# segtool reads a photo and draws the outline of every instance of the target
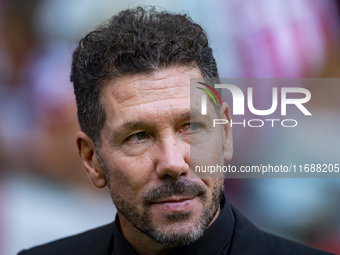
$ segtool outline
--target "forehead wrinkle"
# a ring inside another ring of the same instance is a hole
[[[112,97],[108,101],[113,101],[120,104],[128,100],[134,100],[135,97],[141,94],[150,93],[159,91],[163,91],[165,92],[170,89],[183,88],[187,87],[190,95],[190,79],[193,76],[188,74],[192,72],[197,72],[197,76],[201,77],[201,73],[197,67],[185,67],[185,72],[183,67],[175,66],[176,67],[167,68],[163,70],[159,70],[155,72],[149,74],[145,73],[133,75],[130,75],[109,81],[106,87],[110,87]],[[179,93],[176,91],[168,95],[178,95],[184,93]],[[173,74],[179,72],[184,75],[179,78],[178,80],[179,76]],[[104,93],[105,98],[108,93]],[[166,79],[166,82],[161,82]],[[130,95],[126,94],[129,93]]]
[[[152,85],[154,84],[159,87],[160,86],[162,87],[158,88],[155,89],[162,89],[165,87],[169,87],[170,84],[172,88],[173,87],[180,87],[189,86],[190,84],[190,79],[191,77],[185,75],[180,77],[177,76],[172,73],[162,77],[158,78],[151,76],[139,76],[135,77],[131,76],[127,76],[125,79],[121,79],[117,81],[116,81],[111,82],[114,84],[118,82],[119,83],[120,83],[134,87],[134,89],[142,89],[149,90],[143,83],[150,84],[151,84],[150,88],[150,91],[154,89]],[[119,85],[116,89],[116,90],[120,88],[120,86]],[[163,80],[167,80],[164,83]],[[156,72],[155,76],[158,73]],[[165,84],[162,86],[160,85]],[[177,79],[180,78],[179,80]]]
[[[143,120],[139,120],[133,121],[135,120],[129,121],[125,121],[127,122],[122,123],[121,127],[129,129],[135,129],[142,128],[148,126],[153,126],[152,121],[156,120],[153,118],[154,119]],[[183,113],[178,116],[174,116],[177,114],[171,114],[171,116],[174,121],[178,121],[188,119],[190,119],[190,111]]]
[[[126,98],[119,100],[119,98],[115,97],[113,97],[113,99],[117,104],[121,104],[125,107],[131,107],[145,105],[145,106],[149,104],[160,102],[164,102],[164,105],[168,105],[171,106],[176,105],[179,103],[171,103],[171,102],[185,99],[187,98],[189,103],[189,88],[188,90],[188,94],[187,92],[179,91],[165,92],[170,90],[174,90],[174,88],[166,88],[168,89],[163,89],[143,91],[141,94],[136,94]],[[151,93],[157,91],[160,93]],[[160,91],[164,91],[164,93],[162,92]]]
[[[189,103],[190,93],[190,84],[189,79],[192,75],[192,72],[199,71],[194,69],[183,70],[182,68],[170,68],[159,72],[155,72],[154,75],[135,75],[123,77],[119,79],[112,80],[106,83],[105,90],[102,95],[105,100],[104,104],[108,112],[113,113],[117,113],[125,108],[134,106],[140,109],[149,106],[150,103],[155,103],[155,106],[151,105],[150,109],[170,108],[166,110],[175,109],[178,104],[183,106],[183,102]],[[178,69],[180,73],[178,76]]]

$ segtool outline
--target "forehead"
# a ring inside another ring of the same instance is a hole
[[[128,111],[134,108],[138,108],[138,110],[147,109],[151,112],[158,110],[160,106],[169,107],[174,106],[185,102],[189,104],[190,102],[190,78],[201,78],[202,76],[198,68],[188,67],[174,67],[157,71],[151,74],[140,74],[128,76],[108,82],[104,87],[102,93],[102,97],[106,113],[109,115],[118,117],[120,111]]]

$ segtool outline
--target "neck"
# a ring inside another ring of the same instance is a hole
[[[119,220],[122,233],[124,237],[136,252],[140,255],[160,255],[167,254],[171,249],[171,248],[163,246],[164,245],[159,244],[133,226],[122,214],[118,212]]]

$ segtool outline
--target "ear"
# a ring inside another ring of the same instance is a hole
[[[78,150],[78,153],[81,158],[82,161],[85,169],[91,181],[96,187],[101,188],[105,187],[107,185],[107,181],[103,169],[102,169],[95,151],[95,148],[94,143],[91,138],[90,138],[83,132],[80,132],[76,133],[76,142]]]
[[[231,126],[230,124],[231,120],[228,104],[225,102],[224,101],[220,110],[220,115],[222,119],[227,119],[228,121],[228,123],[223,125],[224,127],[224,138],[223,151],[224,161],[228,162],[229,161],[231,160],[233,153],[233,142]]]

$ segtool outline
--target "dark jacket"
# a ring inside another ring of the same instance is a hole
[[[202,238],[191,244],[177,248],[170,253],[178,255],[190,254],[199,255],[213,255],[217,254],[226,255],[322,255],[332,254],[330,253],[313,249],[304,245],[291,241],[269,234],[260,230],[255,226],[244,216],[226,201],[218,218],[208,229]],[[122,235],[119,226],[119,220],[117,220],[110,224],[73,236],[27,250],[20,252],[19,255],[137,255]]]

